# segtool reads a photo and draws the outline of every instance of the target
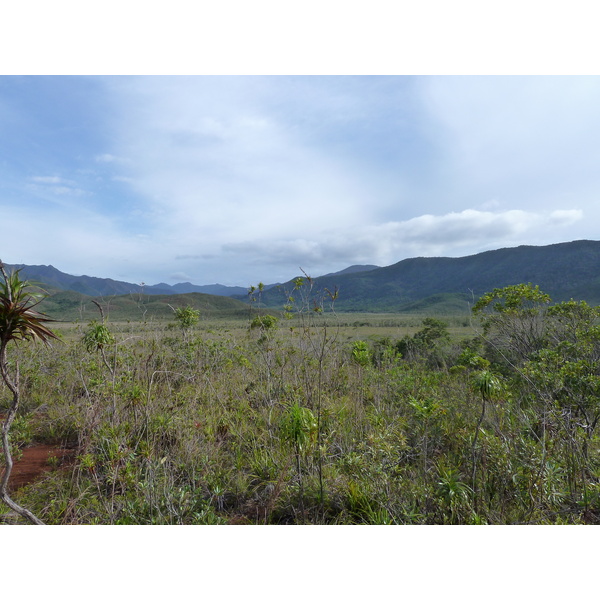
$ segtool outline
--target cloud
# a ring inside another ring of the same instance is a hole
[[[144,260],[144,252],[150,252],[149,246],[132,237],[124,236],[109,217],[104,217],[74,207],[67,213],[55,210],[54,206],[47,205],[38,208],[33,215],[27,206],[14,207],[1,207],[0,212],[0,220],[16,225],[3,232],[3,245],[6,249],[2,260],[30,264],[52,264],[65,272],[107,277],[111,276],[108,271],[110,265],[118,265],[116,272],[125,264],[142,264]],[[21,244],[26,228],[27,245]],[[9,251],[14,258],[7,258]],[[14,255],[18,252],[20,258]],[[21,228],[17,224],[23,224]]]
[[[180,271],[181,272],[175,272],[171,274],[170,273],[169,279],[172,280],[182,282],[188,282],[192,279],[193,279],[190,275],[184,272]]]
[[[354,263],[373,263],[387,265],[412,256],[461,255],[470,251],[476,252],[481,250],[525,243],[533,237],[536,231],[543,231],[545,235],[549,235],[573,224],[584,216],[581,210],[566,210],[544,213],[516,210],[501,212],[480,211],[468,209],[443,215],[424,215],[404,221],[389,222],[350,230],[339,229],[328,233],[320,240],[301,238],[290,240],[250,241],[226,244],[222,247],[224,252],[241,258],[245,263],[253,265],[278,265],[295,264],[299,267],[317,268],[322,274],[329,265],[347,266]]]
[[[437,253],[442,250],[449,252],[455,252],[461,249],[475,246],[487,247],[519,241],[531,235],[535,230],[555,228],[571,225],[582,218],[582,210],[565,210],[548,213],[519,210],[512,210],[501,212],[480,211],[468,209],[460,212],[453,212],[443,215],[424,215],[402,222],[390,223],[374,228],[373,234],[385,238],[394,247],[410,251],[420,250],[428,254]]]
[[[567,226],[573,225],[579,221],[583,218],[583,211],[578,209],[572,209],[568,210],[556,210],[549,214],[549,221],[553,224]]]
[[[213,259],[219,256],[216,254],[193,254],[189,255],[178,255],[173,258],[176,260],[208,260]]]
[[[110,163],[116,161],[117,159],[115,156],[107,153],[99,155],[95,155],[95,160],[96,162],[105,163]]]
[[[597,189],[600,179],[597,167],[600,157],[597,141],[600,134],[600,115],[595,107],[600,103],[600,77],[428,77],[419,79],[419,89],[423,104],[429,113],[427,134],[443,158],[443,178],[452,207],[458,207],[469,196],[474,200],[478,195],[485,202],[485,195],[492,191],[495,198],[501,201],[504,209],[526,207],[531,210],[558,209],[564,204],[564,193],[586,200],[591,188]]]
[[[80,188],[75,181],[57,176],[33,176],[28,179],[33,182],[26,185],[27,189],[33,192],[38,193],[43,195],[48,193],[55,196],[70,196],[77,197],[89,194],[86,190]]]
[[[55,185],[70,185],[68,186],[74,185],[74,182],[57,176],[34,176],[29,178],[36,183]]]
[[[472,244],[477,241],[486,240],[505,240],[524,233],[541,220],[540,215],[522,210],[514,210],[498,213],[468,209],[460,212],[453,212],[442,216],[424,215],[409,220],[405,222],[387,224],[383,228],[390,229],[401,243],[435,247],[439,245],[456,246]]]
[[[229,240],[255,238],[296,237],[310,230],[316,239],[325,228],[350,226],[368,218],[369,208],[376,208],[379,190],[385,203],[390,196],[379,181],[372,187],[365,183],[370,171],[357,165],[349,170],[339,150],[330,152],[322,144],[320,128],[337,128],[318,116],[328,110],[343,109],[346,118],[358,111],[344,94],[339,94],[340,100],[320,107],[313,103],[323,98],[323,90],[314,98],[318,86],[306,86],[305,91],[313,91],[303,103],[281,91],[289,84],[296,92],[297,80],[282,79],[282,89],[269,79],[209,78],[140,78],[110,83],[111,91],[119,97],[120,116],[113,132],[114,148],[110,155],[126,157],[130,161],[119,174],[119,180],[129,185],[133,194],[144,201],[144,218],[158,236],[169,236],[177,246],[204,246],[203,254]],[[292,104],[289,112],[269,106],[275,102],[266,93],[272,90],[278,102]],[[300,127],[300,118],[308,119],[311,127]],[[294,114],[302,105],[305,109],[303,116]],[[341,114],[335,113],[337,120],[341,122]]]
[[[80,188],[67,186],[55,185],[42,185],[31,183],[24,186],[25,190],[28,194],[53,203],[66,209],[72,206],[72,203],[69,199],[81,198],[90,195],[90,192]]]
[[[82,196],[87,194],[88,192],[79,188],[70,187],[64,186],[58,186],[51,188],[52,192],[57,195],[78,196]]]
[[[331,228],[352,231],[422,216],[403,234],[410,239],[429,226],[427,215],[458,214],[470,207],[484,213],[505,213],[504,219],[490,217],[491,239],[502,239],[502,232],[511,236],[528,212],[560,210],[576,195],[586,205],[592,187],[586,183],[597,179],[595,141],[600,133],[600,121],[594,109],[579,110],[582,102],[600,95],[600,86],[592,79],[569,80],[546,78],[247,78],[225,77],[175,78],[152,77],[109,80],[108,87],[119,108],[111,138],[115,141],[110,156],[126,157],[130,162],[120,175],[136,196],[144,199],[146,222],[193,248],[199,245],[224,246],[260,238],[320,241]],[[460,217],[445,217],[446,235],[436,232],[437,239],[460,240],[468,213]],[[586,175],[579,183],[569,174],[577,163]],[[587,150],[589,161],[580,160]],[[593,134],[584,128],[589,121]]]
[[[100,163],[125,163],[129,162],[128,159],[121,157],[108,153],[100,154],[94,157],[95,162]]]

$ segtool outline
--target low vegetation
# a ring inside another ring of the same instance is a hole
[[[132,322],[90,319],[53,329],[63,341],[50,347],[13,343],[7,356],[8,369],[20,376],[21,403],[9,435],[15,449],[36,441],[74,447],[77,456],[70,465],[53,464],[54,471],[16,492],[17,501],[47,524],[432,524],[598,523],[600,519],[600,443],[597,427],[600,416],[600,310],[581,301],[554,303],[537,287],[522,284],[493,290],[474,304],[472,313],[456,319],[336,314],[337,291],[316,292],[310,277],[299,278],[285,296],[281,312],[263,306],[260,287],[250,291],[255,300],[229,320],[207,318],[199,307],[178,306],[168,320],[140,319]],[[11,390],[0,387],[0,413],[11,410]]]

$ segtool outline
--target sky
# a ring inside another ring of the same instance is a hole
[[[563,76],[29,76],[0,76],[0,258],[8,263],[51,264],[62,271],[134,282],[242,285],[283,282],[306,272],[317,277],[356,264],[389,265],[414,256],[463,256],[501,247],[548,244],[579,239],[600,239],[600,76]]]

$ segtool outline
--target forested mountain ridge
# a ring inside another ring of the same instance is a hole
[[[63,272],[50,265],[30,265],[19,264],[15,265],[5,265],[10,269],[22,269],[22,277],[57,290],[72,291],[92,297],[133,294],[162,295],[200,293],[221,296],[243,295],[247,290],[242,287],[230,287],[219,284],[205,285],[200,286],[189,283],[180,283],[173,285],[162,283],[154,285],[137,284],[106,278],[93,277],[85,275],[71,275]]]
[[[313,288],[315,292],[326,289],[339,291],[336,309],[342,311],[394,311],[428,309],[435,311],[440,306],[451,312],[459,302],[471,301],[496,288],[528,282],[537,285],[555,301],[574,299],[600,305],[600,241],[581,240],[544,246],[522,246],[489,251],[460,258],[410,258],[389,266],[363,272],[314,278]],[[285,292],[293,290],[293,281],[263,293],[263,301],[271,307],[284,302]]]
[[[50,265],[5,264],[9,270],[21,269],[22,278],[39,283],[50,292],[61,291],[70,291],[93,297],[106,296],[114,296],[132,294],[157,295],[168,295],[197,293],[229,297],[246,297],[249,288],[238,286],[228,286],[220,284],[195,285],[189,282],[178,283],[173,285],[162,283],[152,285],[131,283],[107,278],[102,278],[84,275],[73,275],[65,273]],[[332,273],[327,276],[377,269],[375,265],[354,265],[336,273]],[[279,283],[272,283],[264,285],[265,291],[275,286]]]

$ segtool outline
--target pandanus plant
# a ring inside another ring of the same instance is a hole
[[[473,379],[473,387],[481,394],[482,406],[481,413],[478,420],[471,450],[472,454],[472,473],[471,478],[476,508],[478,503],[477,494],[477,484],[476,480],[477,460],[476,451],[478,438],[483,420],[485,416],[486,406],[487,402],[500,393],[502,389],[502,384],[499,378],[486,369],[476,373]]]
[[[0,480],[0,499],[12,510],[36,524],[44,523],[27,509],[22,507],[12,500],[8,492],[8,484],[13,466],[9,437],[10,429],[19,407],[20,399],[18,362],[11,373],[8,365],[7,348],[11,342],[34,340],[49,344],[51,339],[59,339],[46,325],[51,319],[34,309],[43,297],[38,294],[32,293],[30,284],[26,281],[21,280],[19,269],[8,275],[0,259],[0,271],[3,280],[0,280],[0,371],[3,380],[12,395],[12,399],[2,425],[2,444],[4,455],[4,471]]]

